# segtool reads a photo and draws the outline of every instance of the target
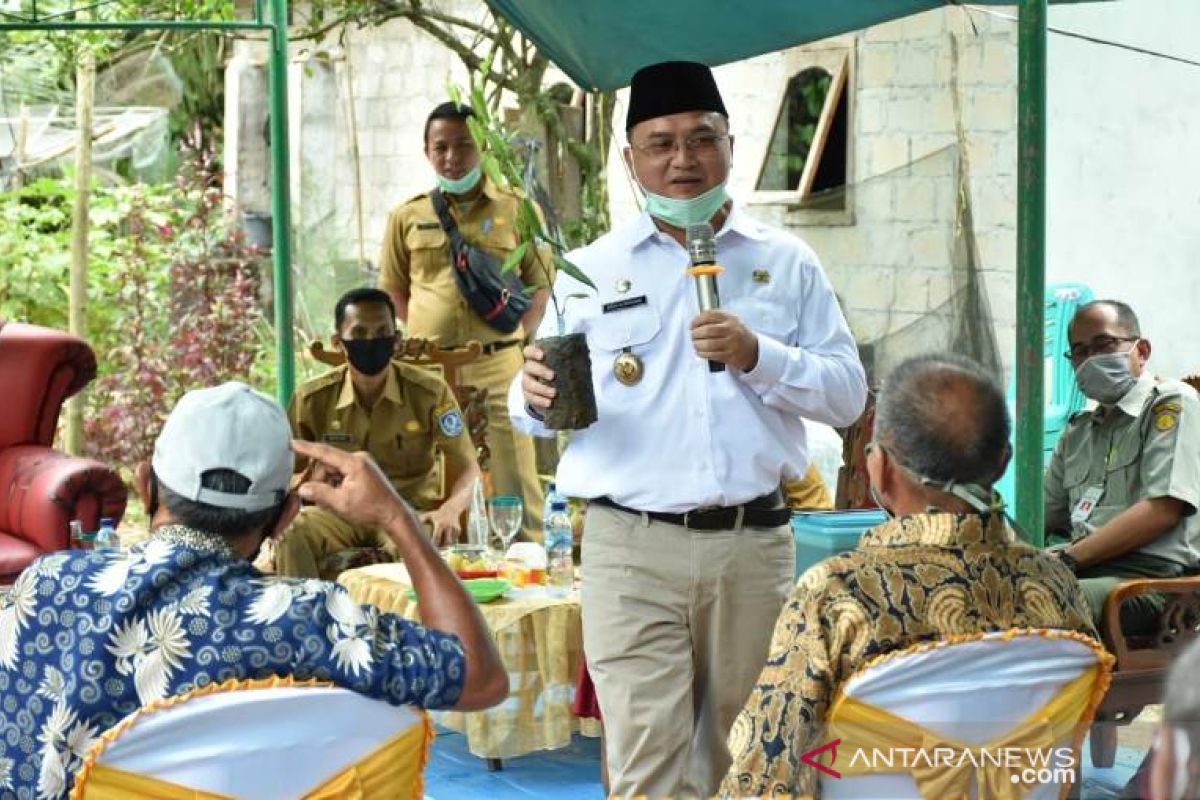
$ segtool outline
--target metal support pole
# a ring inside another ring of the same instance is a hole
[[[269,64],[270,122],[272,176],[274,308],[277,366],[277,394],[280,402],[286,409],[294,392],[295,377],[293,325],[293,297],[291,277],[290,190],[288,134],[287,75],[288,17],[286,0],[270,0],[272,27]]]
[[[1019,178],[1017,216],[1017,283],[1016,504],[1020,523],[1035,546],[1042,546],[1044,539],[1043,478],[1045,332],[1044,327],[1045,260],[1045,219],[1047,0],[1021,0],[1019,8],[1018,93],[1018,166]]]

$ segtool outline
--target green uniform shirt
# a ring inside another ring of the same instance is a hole
[[[435,340],[441,347],[456,347],[474,339],[482,344],[524,337],[520,328],[511,334],[502,334],[483,321],[468,305],[451,270],[449,238],[441,226],[428,194],[420,194],[395,209],[389,217],[381,254],[379,284],[384,290],[408,295],[407,335]],[[469,205],[447,195],[452,214],[464,239],[503,260],[520,244],[516,223],[521,206],[519,198],[510,192],[497,188],[485,175],[482,179],[482,192]],[[520,279],[526,287],[549,287],[553,282],[554,272],[549,250],[531,247],[526,252],[519,269]]]
[[[446,490],[439,452],[456,464],[464,465],[475,462],[474,450],[457,403],[443,379],[419,367],[394,361],[390,364],[383,393],[373,409],[366,409],[357,399],[347,367],[343,365],[298,387],[288,411],[295,438],[327,444],[350,452],[365,451],[371,454],[400,495],[419,511],[435,509],[444,499]]]
[[[1140,500],[1172,496],[1189,506],[1177,526],[1135,552],[1156,556],[1190,568],[1200,563],[1200,516],[1195,513],[1200,503],[1200,398],[1190,386],[1174,380],[1157,382],[1145,375],[1107,414],[1102,408],[1073,415],[1057,445],[1047,473],[1044,494],[1047,531],[1069,532],[1073,541],[1085,537]]]

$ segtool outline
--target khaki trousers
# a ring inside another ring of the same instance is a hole
[[[276,545],[276,573],[283,576],[302,578],[319,578],[321,566],[326,558],[340,551],[352,548],[371,547],[382,548],[398,558],[398,548],[390,538],[380,530],[351,523],[324,509],[313,506],[303,508]]]
[[[731,763],[726,737],[764,666],[775,621],[793,585],[794,543],[790,527],[709,532],[696,531],[593,504],[589,507],[582,547],[582,602],[584,645],[604,721],[611,794],[623,797],[710,797]]]
[[[1094,622],[1099,628],[1102,624],[1104,606],[1108,596],[1119,584],[1127,580],[1146,578],[1172,578],[1181,576],[1184,572],[1183,566],[1155,556],[1135,552],[1126,554],[1115,559],[1079,570],[1077,575],[1081,589],[1092,613]],[[1166,603],[1164,596],[1157,594],[1148,594],[1130,598],[1122,603],[1120,617],[1121,630],[1127,634],[1146,635],[1157,632]]]
[[[525,517],[524,534],[529,540],[541,542],[544,496],[538,477],[534,445],[530,437],[514,429],[508,414],[507,397],[510,385],[523,364],[522,348],[519,344],[483,357],[459,370],[462,384],[487,389],[486,411],[488,419],[486,439],[490,452],[489,472],[494,496],[517,496],[523,499]]]

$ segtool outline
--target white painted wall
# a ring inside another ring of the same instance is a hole
[[[1156,374],[1175,377],[1200,372],[1200,329],[1196,317],[1200,299],[1200,68],[1050,34],[1048,99],[1051,112],[1048,137],[1048,280],[1085,282],[1101,297],[1114,297],[1130,303],[1139,314],[1145,334],[1154,344],[1151,366]],[[1053,7],[1049,18],[1052,26],[1200,61],[1200,3],[1195,0],[1123,0],[1119,2]]]

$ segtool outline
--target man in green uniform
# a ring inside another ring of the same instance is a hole
[[[1149,341],[1142,337],[1137,317],[1127,304],[1105,299],[1081,306],[1069,328],[1070,358],[1082,392],[1098,404],[1095,409],[1074,414],[1056,448],[1045,479],[1046,534],[1069,539],[1054,550],[1076,573],[1097,623],[1100,619],[1105,598],[1123,579],[1175,577],[1200,565],[1200,518],[1195,513],[1200,501],[1200,400],[1192,388],[1176,380],[1157,380],[1144,370],[1152,349]],[[1122,627],[1131,632],[1141,632],[1154,625],[1163,605],[1160,597],[1147,595],[1125,602],[1122,611]]]
[[[507,409],[507,391],[523,363],[521,345],[525,334],[536,331],[546,306],[553,277],[552,261],[544,249],[529,247],[520,265],[520,278],[527,287],[538,287],[518,329],[506,335],[493,328],[468,306],[452,271],[449,240],[439,221],[428,192],[406,201],[390,214],[381,256],[379,285],[391,295],[400,318],[407,324],[407,335],[435,340],[443,348],[457,347],[475,339],[485,347],[483,357],[460,370],[462,383],[487,390],[487,441],[490,452],[490,471],[493,494],[522,497],[524,503],[526,536],[540,540],[543,497],[538,479],[533,440],[513,428]],[[520,244],[515,223],[521,207],[517,196],[500,188],[481,173],[479,155],[464,121],[473,114],[471,108],[444,102],[429,115],[425,131],[425,153],[437,175],[437,183],[465,240],[503,260]]]
[[[288,412],[295,438],[331,445],[347,451],[366,451],[375,459],[398,493],[419,512],[437,545],[448,544],[459,538],[461,515],[469,506],[473,484],[481,473],[458,406],[448,386],[436,375],[421,368],[391,360],[395,347],[395,310],[387,294],[375,288],[354,289],[339,299],[335,309],[335,347],[346,355],[347,363],[298,387]],[[350,547],[378,547],[394,552],[390,539],[379,530],[351,523],[326,510],[306,506],[278,544],[275,567],[280,575],[318,578],[321,565],[327,556]],[[454,478],[448,492],[444,491],[443,454],[446,473]]]

